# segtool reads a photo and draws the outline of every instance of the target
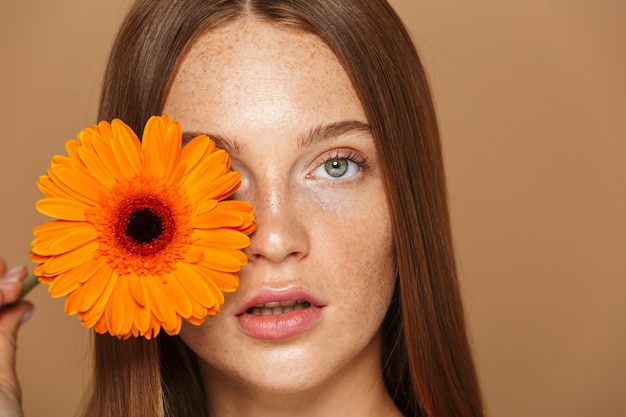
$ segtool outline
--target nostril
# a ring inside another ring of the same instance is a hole
[[[306,228],[303,224],[288,213],[284,212],[282,215],[262,216],[257,216],[256,230],[250,237],[250,245],[244,251],[248,257],[250,263],[257,263],[262,260],[266,260],[274,263],[278,263],[288,259],[300,259],[308,255],[309,249],[309,237]]]

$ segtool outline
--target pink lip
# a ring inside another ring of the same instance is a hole
[[[241,330],[249,336],[264,340],[284,340],[302,334],[315,326],[321,321],[323,304],[310,294],[300,289],[288,289],[286,290],[265,290],[259,293],[246,302],[241,310],[236,316]],[[283,302],[303,300],[309,303],[309,307],[302,309],[275,315],[261,316],[247,313],[247,310],[257,305],[275,302]]]

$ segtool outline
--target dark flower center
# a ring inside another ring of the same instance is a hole
[[[149,256],[157,253],[169,245],[175,235],[176,227],[176,221],[168,205],[158,198],[148,195],[134,197],[120,206],[115,226],[115,235],[119,243],[130,253],[140,256]]]
[[[132,212],[128,218],[125,233],[126,235],[139,244],[144,244],[152,242],[160,236],[164,230],[163,225],[163,219],[148,208],[144,208]]]

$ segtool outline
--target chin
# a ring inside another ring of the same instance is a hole
[[[299,398],[300,395],[321,395],[322,390],[337,390],[354,384],[355,380],[362,380],[371,376],[371,372],[380,372],[380,346],[378,332],[368,343],[340,345],[328,343],[312,346],[293,343],[280,343],[270,342],[260,343],[264,348],[256,347],[254,357],[248,356],[237,361],[217,362],[215,367],[200,359],[201,371],[207,384],[217,380],[219,384],[227,384],[229,388],[247,396],[262,395],[293,395]]]

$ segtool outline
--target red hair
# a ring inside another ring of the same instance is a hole
[[[395,294],[382,327],[382,361],[386,386],[399,409],[407,416],[478,417],[483,416],[481,396],[467,336],[453,252],[440,141],[435,113],[426,76],[415,48],[399,17],[384,0],[177,0],[138,0],[123,24],[113,48],[104,79],[99,118],[105,120],[120,117],[139,133],[148,117],[160,113],[172,78],[183,55],[198,36],[214,28],[244,17],[256,19],[288,29],[305,31],[319,36],[334,52],[349,76],[360,99],[375,139],[383,168],[391,214],[398,274]],[[133,340],[119,341],[108,336],[97,336],[95,342],[95,383],[87,414],[91,417],[207,416],[206,403],[192,353],[177,337],[159,336],[156,341]]]

